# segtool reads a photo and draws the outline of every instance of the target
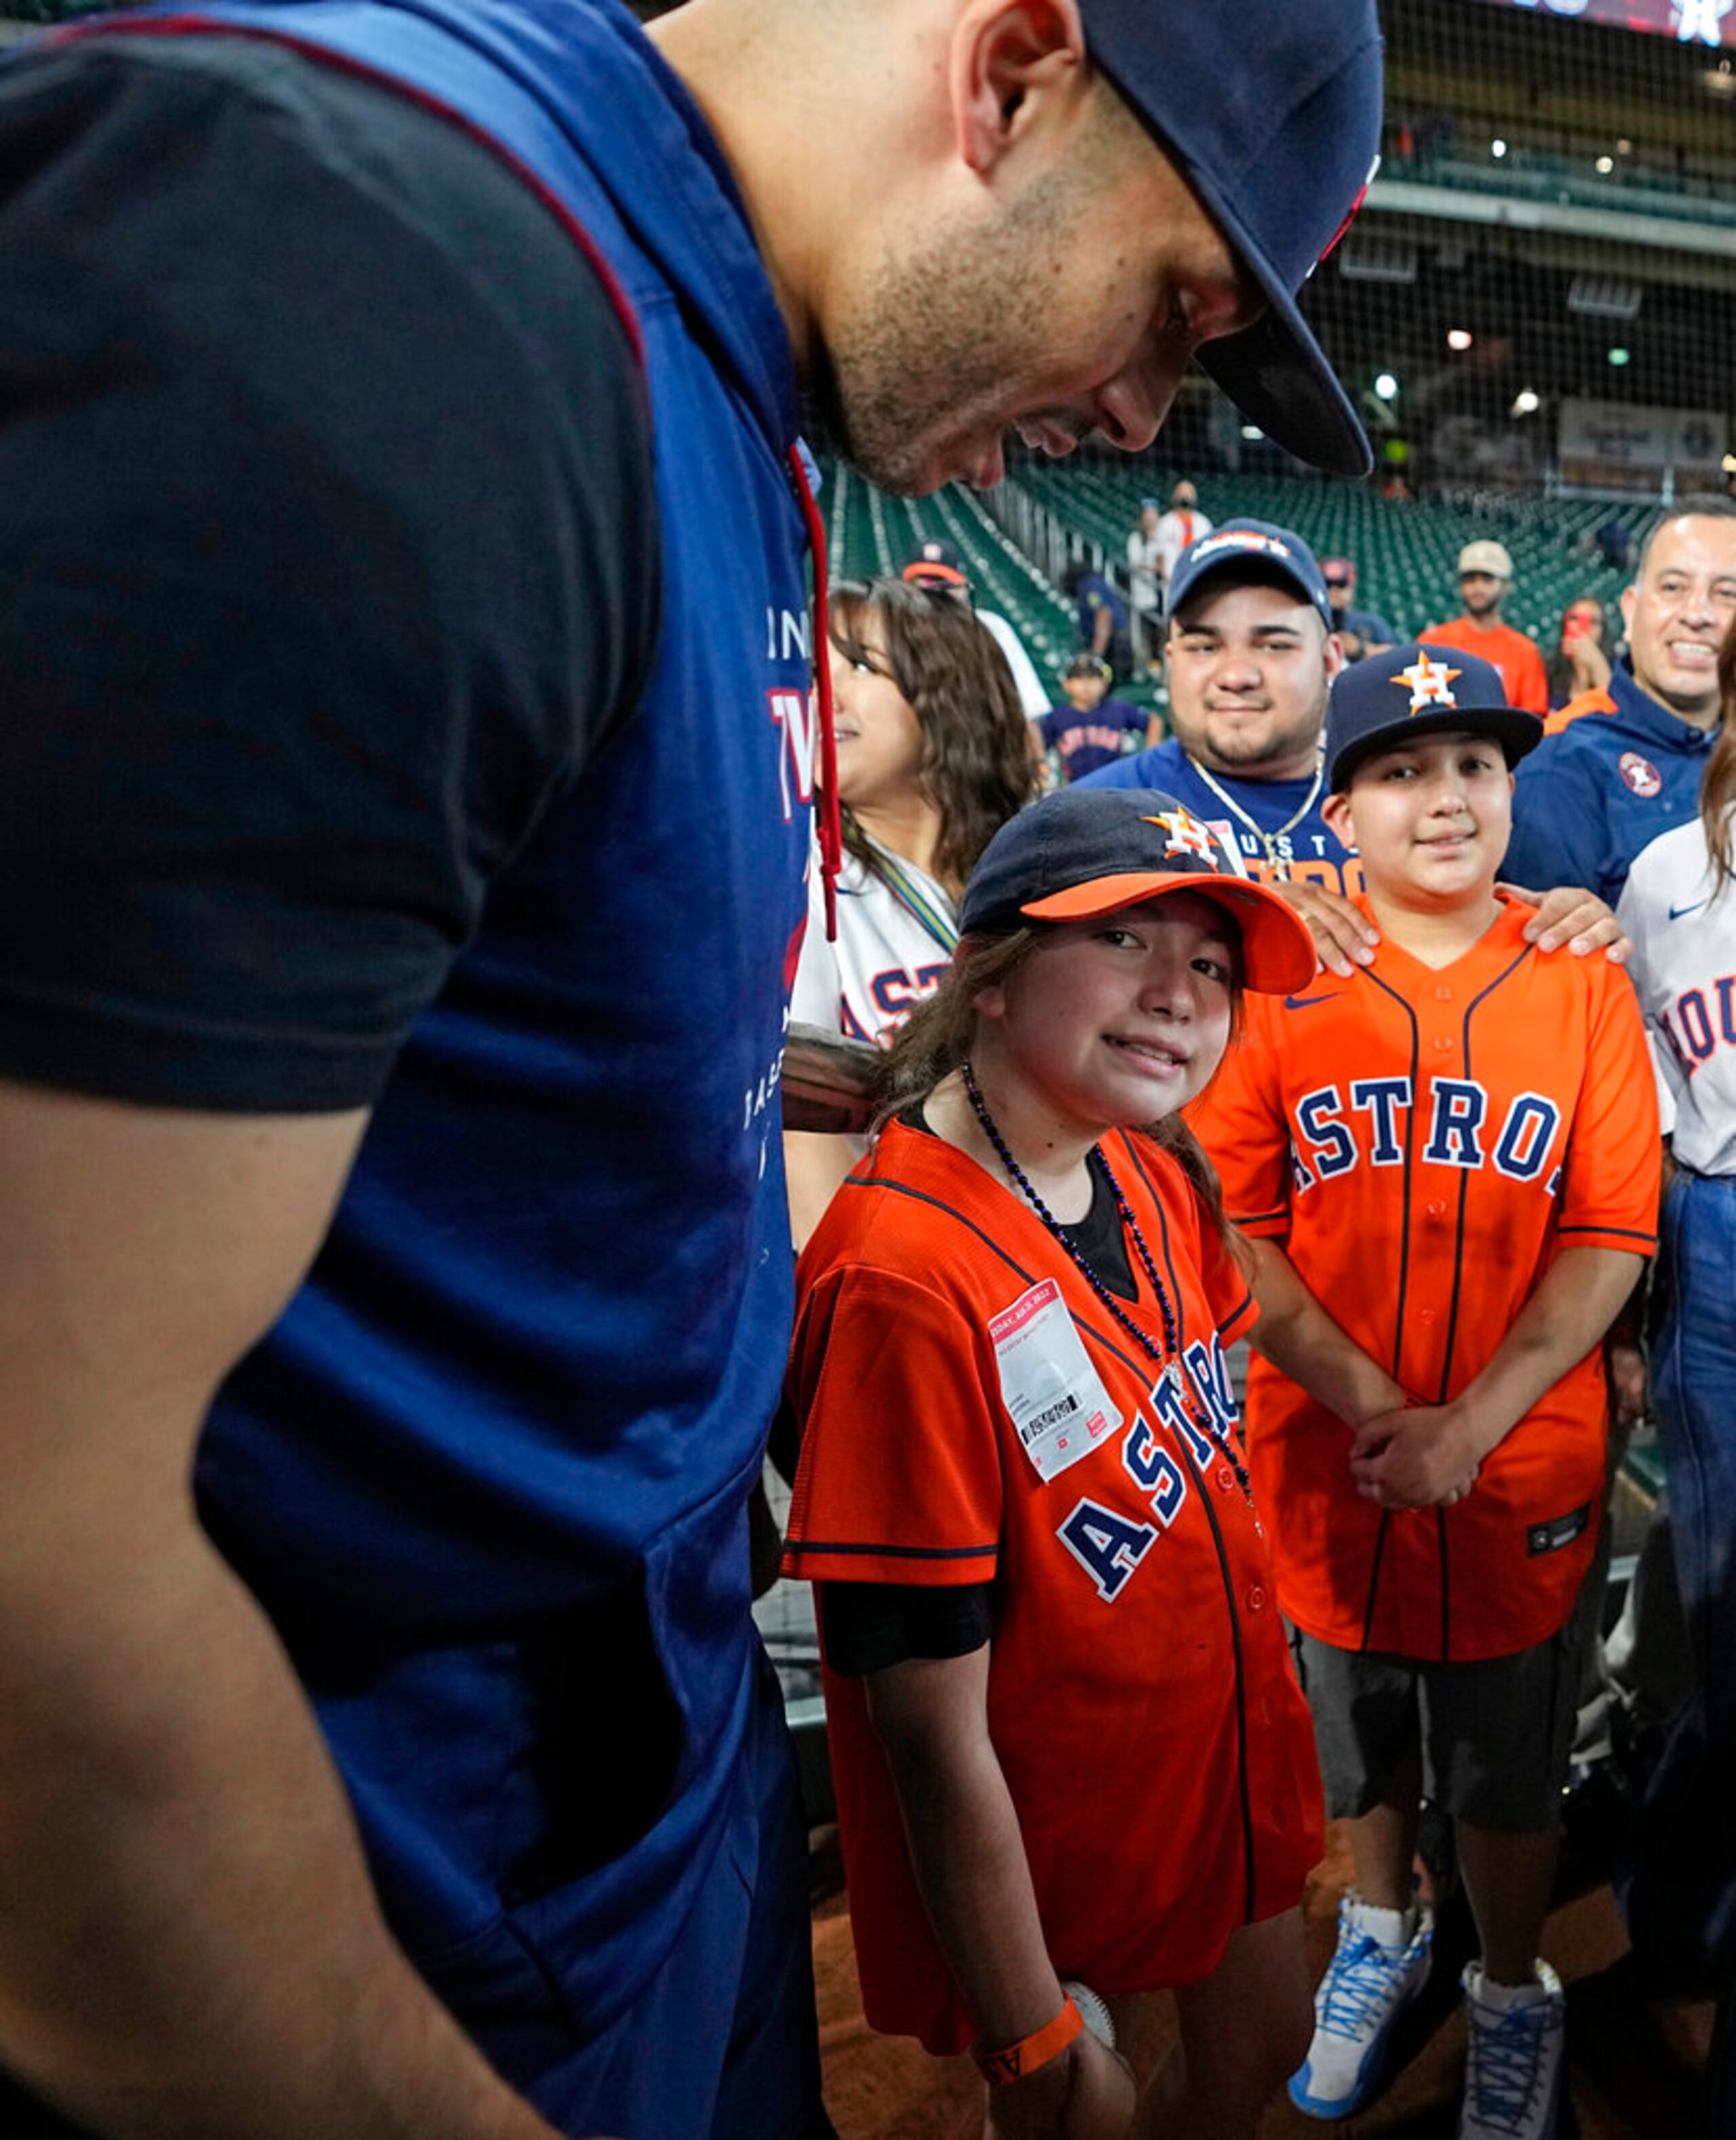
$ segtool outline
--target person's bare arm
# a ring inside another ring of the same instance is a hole
[[[1642,1259],[1626,1251],[1581,1245],[1560,1250],[1484,1369],[1448,1405],[1411,1409],[1367,1421],[1357,1431],[1351,1465],[1360,1492],[1386,1506],[1425,1506],[1448,1498],[1468,1466],[1479,1465],[1549,1389],[1597,1346],[1632,1290]]]
[[[1348,1426],[1354,1426],[1403,1406],[1406,1397],[1401,1386],[1347,1335],[1305,1284],[1279,1242],[1250,1238],[1255,1260],[1253,1289],[1261,1313],[1248,1337],[1253,1348]]]
[[[938,1940],[985,2049],[1015,2044],[1052,2021],[1062,2004],[1060,1980],[1048,1956],[1017,1814],[988,1730],[987,1692],[990,1648],[987,1645],[966,1657],[944,1660],[913,1659],[870,1675],[864,1681],[870,1719],[886,1755],[898,1795],[916,1881]],[[1086,2030],[1062,2055],[1019,2082],[991,2092],[990,2132],[1008,2140],[1125,2140],[1135,2106],[1134,2083],[1125,2064]]]
[[[843,1136],[789,1131],[784,1133],[784,1156],[792,1244],[798,1254],[804,1248],[855,1161],[855,1152],[848,1138]]]
[[[380,1917],[346,1801],[308,1707],[265,1617],[204,1537],[190,1495],[194,1446],[217,1386],[282,1312],[321,1241],[365,1124],[363,1116],[221,1117],[137,1107],[0,1083],[0,2063],[86,2127],[126,2140],[555,2140],[552,2130],[495,2077],[408,1965]]]

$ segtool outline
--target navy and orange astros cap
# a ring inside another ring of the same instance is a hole
[[[977,863],[964,892],[959,925],[961,935],[1024,919],[1054,922],[1094,920],[1181,890],[1198,893],[1224,909],[1237,925],[1243,949],[1245,985],[1257,992],[1287,994],[1306,984],[1318,969],[1312,939],[1306,925],[1277,894],[1238,873],[1217,836],[1173,797],[1160,791],[1078,787],[1061,789],[1015,816],[997,832]]]
[[[1324,746],[1331,792],[1344,793],[1357,765],[1371,754],[1430,734],[1459,733],[1487,736],[1499,743],[1510,768],[1535,748],[1545,732],[1540,716],[1510,705],[1500,672],[1492,664],[1457,648],[1413,642],[1351,665],[1334,680],[1329,697]]]
[[[1168,606],[1170,616],[1175,619],[1199,583],[1219,574],[1238,580],[1280,581],[1292,588],[1313,607],[1328,633],[1337,631],[1323,574],[1307,544],[1291,530],[1253,519],[1242,518],[1226,523],[1224,527],[1187,546],[1179,554],[1171,572]]]
[[[1243,414],[1293,454],[1331,472],[1361,476],[1373,464],[1365,430],[1297,306],[1297,293],[1347,228],[1375,174],[1383,105],[1380,42],[1375,0],[1243,0],[1232,15],[1185,0],[1079,0],[1088,54],[1175,160],[1267,302],[1265,312],[1245,331],[1204,345],[1199,361]]]
[[[939,539],[924,540],[900,576],[905,581],[919,585],[967,587],[970,583],[957,550],[952,544]]]

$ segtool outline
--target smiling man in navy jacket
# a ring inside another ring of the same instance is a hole
[[[1179,0],[693,0],[644,32],[612,0],[198,0],[25,47],[0,74],[0,494],[5,503],[0,875],[0,2064],[56,2112],[0,2101],[4,2128],[264,2140],[530,2140],[608,2130],[638,2140],[790,2140],[821,2132],[799,1815],[782,1715],[749,1619],[746,1509],[786,1352],[791,1282],[777,1131],[786,986],[802,929],[814,762],[807,584],[819,526],[797,439],[800,393],[876,482],[906,491],[998,478],[1008,429],[1059,452],[1089,431],[1144,447],[1195,352],[1264,430],[1329,469],[1361,470],[1366,444],[1292,302],[1359,198],[1380,124],[1373,0],[1249,0],[1236,38]]]

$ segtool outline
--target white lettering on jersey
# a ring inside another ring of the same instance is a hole
[[[767,607],[766,612],[767,637],[766,651],[767,660],[811,660],[810,622],[806,612]]]
[[[1629,965],[1651,1041],[1663,1126],[1678,1159],[1699,1174],[1736,1175],[1736,889],[1716,895],[1703,830],[1697,816],[1653,840],[1635,861],[1619,905],[1618,914],[1635,948]]]
[[[1492,1133],[1490,1095],[1476,1080],[1442,1077],[1425,1081],[1420,1113],[1428,1133],[1420,1156],[1426,1162],[1474,1172],[1489,1165],[1511,1180],[1529,1182],[1541,1174],[1562,1123],[1558,1103],[1539,1092],[1524,1092],[1509,1102],[1497,1133]],[[1392,1076],[1352,1082],[1348,1108],[1337,1083],[1325,1084],[1301,1097],[1295,1105],[1292,1136],[1292,1180],[1298,1195],[1359,1166],[1394,1166],[1406,1156],[1400,1117],[1410,1114],[1413,1094],[1409,1077]]]
[[[779,778],[783,822],[792,822],[796,806],[811,804],[813,791],[813,756],[815,737],[815,700],[812,694],[791,687],[776,687],[767,693],[771,719],[782,731]]]

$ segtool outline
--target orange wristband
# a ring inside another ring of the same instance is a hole
[[[1059,2056],[1078,2036],[1083,2026],[1082,2016],[1072,1995],[1066,1996],[1059,2013],[1046,2025],[1011,2045],[993,2051],[973,2050],[972,2056],[991,2088],[1015,2083]]]

